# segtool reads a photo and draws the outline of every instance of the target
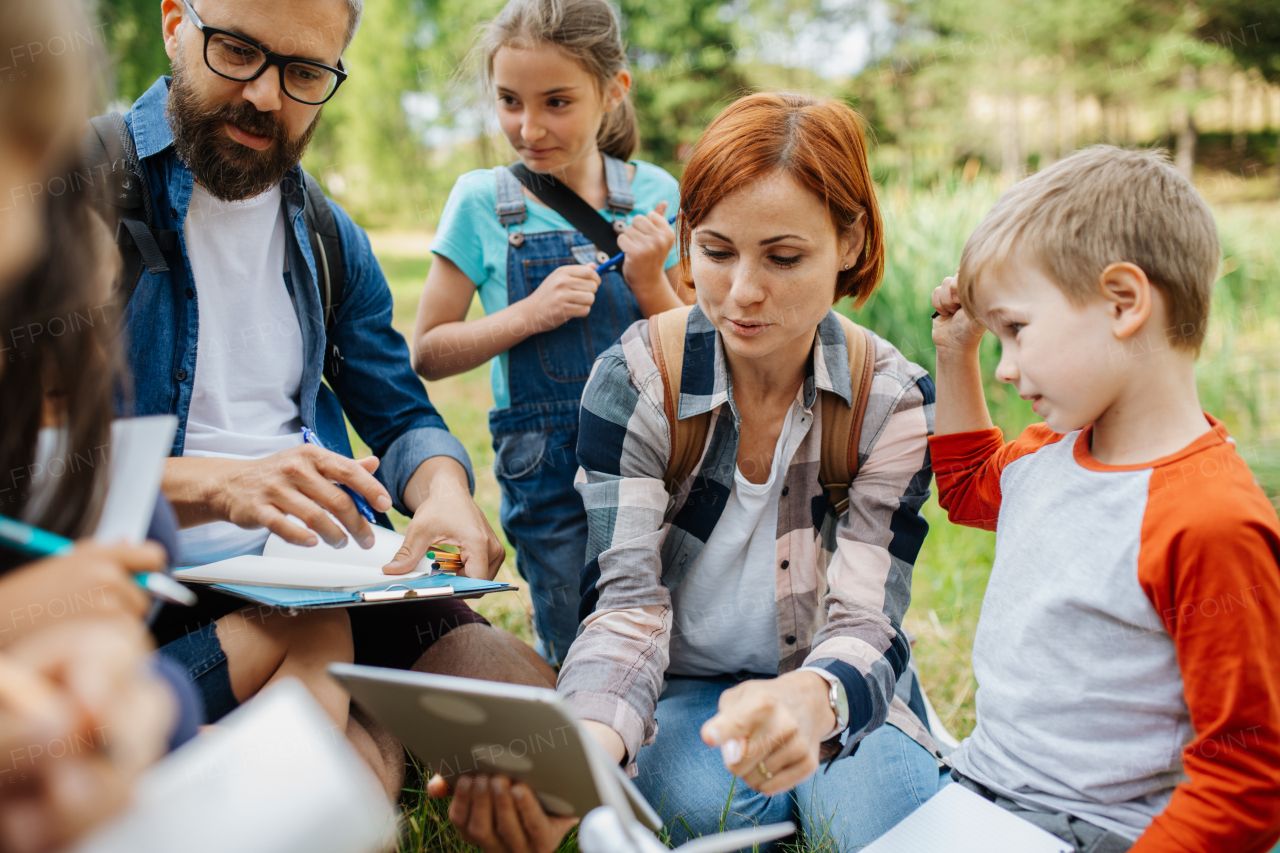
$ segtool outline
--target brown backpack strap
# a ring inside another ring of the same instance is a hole
[[[828,393],[823,395],[821,407],[822,427],[822,442],[820,468],[820,481],[828,490],[831,504],[838,516],[845,512],[849,503],[848,490],[859,469],[858,454],[861,429],[866,410],[875,365],[874,342],[870,333],[844,316],[837,314],[846,337],[852,390],[853,405],[848,407],[838,395]]]
[[[669,494],[674,494],[681,484],[693,471],[702,453],[710,421],[710,412],[682,420],[678,416],[687,326],[692,305],[654,315],[649,318],[649,334],[654,359],[662,375],[664,390],[664,408],[668,423],[671,440],[671,451],[664,481]]]

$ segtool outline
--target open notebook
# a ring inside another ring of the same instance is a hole
[[[392,559],[404,541],[403,534],[372,524],[376,543],[368,550],[362,549],[351,539],[344,548],[336,549],[322,542],[313,547],[294,546],[272,533],[261,556],[241,556],[200,566],[176,570],[173,575],[178,581],[275,587],[308,590],[333,590],[348,591],[431,576],[431,561],[424,558],[410,573],[395,575],[383,574],[382,567]]]

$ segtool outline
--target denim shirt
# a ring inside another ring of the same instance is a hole
[[[393,299],[366,235],[337,204],[331,204],[344,249],[345,291],[334,322],[334,337],[343,357],[338,372],[322,384],[327,340],[316,269],[304,221],[305,194],[301,167],[294,167],[282,181],[286,223],[286,248],[289,272],[284,278],[299,320],[304,358],[300,400],[301,423],[315,430],[329,449],[352,456],[343,413],[382,463],[375,475],[388,489],[399,511],[408,512],[402,500],[408,481],[424,460],[443,455],[462,463],[473,491],[474,476],[467,450],[448,430],[411,366],[405,339],[392,327]],[[194,383],[199,326],[198,305],[183,226],[193,195],[194,175],[172,150],[173,136],[166,114],[169,78],[163,76],[139,99],[126,117],[152,194],[157,228],[177,231],[182,258],[167,255],[171,272],[154,275],[145,270],[124,313],[125,347],[133,379],[133,415],[175,414],[180,420],[170,455],[182,456]]]

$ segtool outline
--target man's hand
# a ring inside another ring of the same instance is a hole
[[[453,458],[440,456],[428,459],[418,467],[405,490],[405,503],[413,512],[404,543],[393,559],[383,570],[386,574],[403,574],[413,570],[432,545],[445,544],[457,546],[464,564],[463,575],[491,581],[505,560],[505,550],[482,512],[471,498],[465,469]]]
[[[969,317],[960,304],[957,289],[957,280],[955,275],[944,279],[941,285],[933,291],[932,304],[939,316],[933,319],[932,336],[940,358],[953,357],[975,358],[986,328],[982,323]]]
[[[28,853],[62,849],[116,814],[127,802],[133,777],[163,753],[174,713],[173,700],[161,681],[151,674],[145,662],[150,647],[142,627],[126,619],[100,619],[69,622],[41,632],[0,657],[0,750],[21,768],[20,779],[0,787],[0,849]]]
[[[477,775],[459,777],[448,811],[449,818],[465,843],[478,847],[485,853],[553,853],[571,828],[579,822],[577,817],[559,817],[547,815],[530,787],[502,776]],[[449,788],[441,776],[435,775],[428,784],[428,795],[434,798],[449,796]]]
[[[163,570],[165,559],[163,550],[156,544],[106,546],[87,541],[78,543],[70,554],[39,560],[21,567],[0,578],[0,646],[5,646],[35,629],[41,629],[65,617],[105,617],[120,616],[139,621],[150,607],[150,597],[134,579],[136,574]]]
[[[666,260],[675,241],[676,235],[665,215],[668,205],[664,200],[649,214],[635,217],[632,221],[618,236],[618,246],[626,255],[622,270],[624,279],[633,291],[653,287],[661,288],[666,283],[664,269]]]
[[[721,747],[726,767],[755,790],[768,795],[789,791],[811,776],[818,767],[820,744],[835,725],[836,719],[830,705],[828,683],[812,672],[794,672],[777,678],[745,681],[722,693],[719,702],[719,713],[704,724],[701,731],[703,741],[710,746]]]
[[[246,529],[266,528],[292,544],[311,547],[318,544],[317,534],[330,546],[341,548],[347,543],[344,526],[364,549],[375,543],[371,525],[360,514],[351,498],[334,483],[342,483],[363,496],[375,510],[386,512],[393,504],[384,486],[372,476],[379,463],[376,457],[354,460],[307,443],[260,459],[236,460],[196,457],[171,458],[166,465],[163,488],[184,527],[215,521],[228,521]],[[289,521],[288,516],[299,518],[306,528]],[[343,525],[335,524],[331,514]]]

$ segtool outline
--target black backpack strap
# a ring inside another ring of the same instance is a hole
[[[577,193],[551,175],[531,172],[523,163],[516,163],[508,168],[521,184],[539,200],[558,213],[576,229],[595,245],[598,252],[603,253],[606,259],[620,253],[613,224],[607,220]]]
[[[89,185],[95,189],[102,213],[116,218],[115,238],[121,254],[123,267],[119,290],[120,306],[128,305],[144,268],[152,274],[168,273],[171,269],[163,253],[176,251],[179,245],[177,232],[155,228],[155,217],[151,195],[133,138],[123,117],[117,112],[91,118],[83,148],[84,161]]]
[[[342,358],[338,345],[334,342],[332,331],[345,291],[345,263],[343,247],[332,209],[321,187],[314,177],[303,171],[306,196],[304,217],[315,261],[326,335],[325,375],[331,378],[340,372]]]

